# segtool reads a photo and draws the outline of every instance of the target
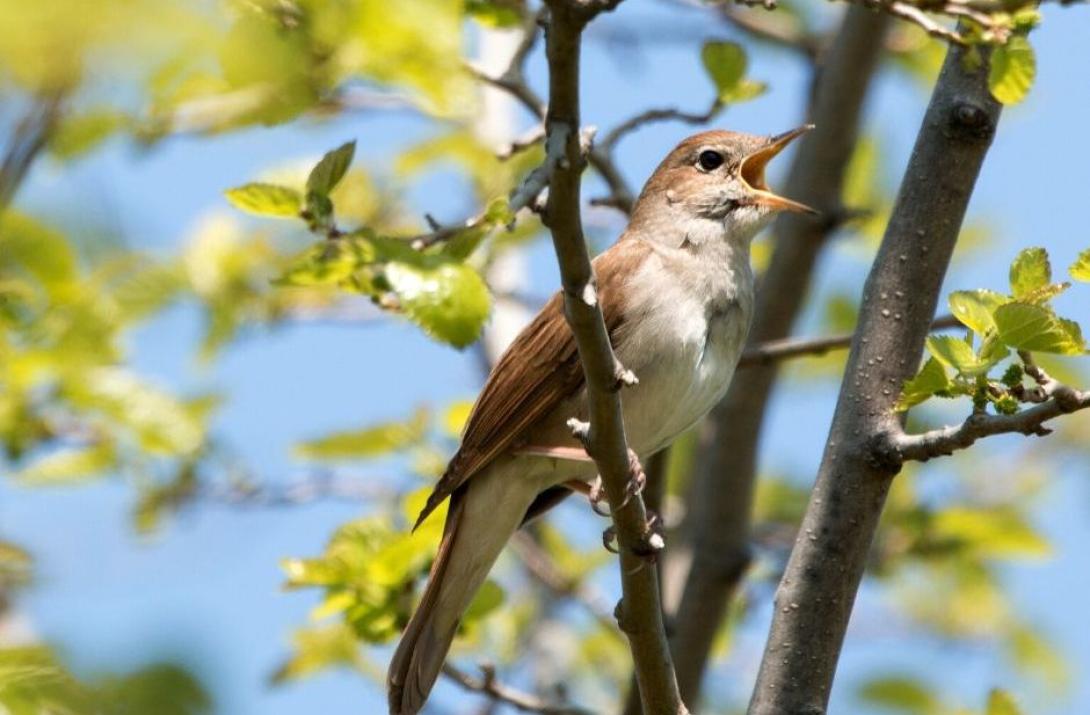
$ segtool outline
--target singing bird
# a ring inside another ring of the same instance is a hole
[[[617,358],[638,377],[638,383],[622,393],[623,418],[629,445],[642,459],[655,453],[695,424],[722,398],[730,383],[746,339],[755,299],[749,247],[753,238],[780,211],[814,212],[809,207],[770,192],[764,177],[766,163],[811,127],[805,126],[770,138],[719,130],[697,134],[682,141],[657,167],[635,204],[628,227],[617,242],[593,261],[601,308]],[[387,685],[391,715],[419,713],[436,681],[463,614],[512,534],[524,523],[558,502],[597,472],[567,427],[569,418],[587,419],[584,377],[574,338],[564,318],[562,294],[556,293],[513,342],[495,366],[471,412],[460,445],[418,519],[417,526],[449,496],[450,502],[443,535],[420,603],[407,626],[389,668]]]

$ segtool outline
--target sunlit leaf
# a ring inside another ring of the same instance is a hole
[[[1070,321],[1058,318],[1047,307],[1026,303],[1014,302],[999,307],[994,314],[1000,339],[1007,345],[1016,349],[1068,355],[1080,354],[1086,350],[1086,345],[1078,325]]]
[[[936,710],[941,704],[939,699],[932,690],[916,679],[908,677],[888,676],[868,680],[859,688],[858,697],[869,705],[912,715],[928,715]]]
[[[55,451],[37,460],[16,472],[13,477],[28,486],[59,486],[84,482],[94,478],[106,476],[107,471],[117,465],[117,455],[114,446],[110,442],[84,447],[68,448]]]
[[[363,459],[377,456],[405,448],[420,441],[423,437],[428,421],[428,413],[421,409],[408,422],[390,422],[361,430],[338,432],[321,438],[300,443],[295,448],[295,455],[305,459],[324,460]]]
[[[968,549],[980,557],[1001,559],[1020,558],[1042,558],[1051,552],[1048,542],[1020,515],[1012,509],[994,508],[966,508],[952,507],[936,512],[931,526],[936,539],[943,540],[952,540],[962,548]]]
[[[898,411],[904,411],[927,400],[938,392],[947,388],[950,382],[942,363],[933,357],[927,360],[917,375],[905,382],[900,396],[894,409]]]
[[[995,328],[993,314],[996,308],[1010,300],[1007,296],[988,290],[957,291],[950,294],[948,301],[952,313],[960,322],[979,334],[983,335]]]
[[[358,644],[354,634],[348,627],[339,624],[331,626],[298,630],[292,635],[293,655],[277,669],[272,678],[274,684],[279,684],[298,679],[320,670],[335,667],[360,667],[361,657]]]
[[[1084,282],[1090,282],[1090,248],[1079,254],[1074,263],[1070,266],[1069,271],[1070,275],[1076,280]]]
[[[1023,100],[1029,92],[1035,80],[1037,70],[1035,53],[1027,38],[1020,35],[1015,35],[1009,39],[1007,43],[996,48],[992,51],[988,82],[990,91],[996,99],[1004,104],[1014,104]]]
[[[748,59],[744,49],[737,43],[722,41],[708,41],[702,48],[701,56],[703,64],[717,91],[717,95],[722,102],[727,103],[744,101],[760,95],[766,90],[766,85],[745,78],[748,63]]]
[[[41,713],[60,715],[84,715],[95,710],[94,694],[83,684],[78,681],[59,663],[50,649],[44,646],[32,645],[0,648],[0,710],[17,715],[37,715]]]
[[[63,118],[49,137],[49,150],[60,159],[69,160],[77,158],[91,151],[113,134],[126,126],[128,119],[124,114],[112,109],[96,109]]]
[[[491,307],[490,296],[486,285],[474,269],[464,264],[442,264],[432,269],[403,263],[391,263],[386,266],[384,276],[397,296],[402,310],[430,336],[459,348],[465,347],[478,339]]]
[[[1022,711],[1017,705],[1013,697],[1007,691],[1000,689],[994,689],[990,691],[986,708],[986,715],[1021,715]]]
[[[467,401],[459,401],[450,405],[444,413],[443,420],[443,426],[448,435],[455,437],[460,436],[470,415],[474,403]]]
[[[264,216],[286,218],[297,218],[302,208],[302,197],[296,189],[265,183],[249,183],[223,192],[227,199],[236,207],[249,213]]]
[[[967,342],[956,337],[947,335],[932,335],[927,338],[927,347],[934,359],[966,376],[973,376],[985,373],[995,364],[1005,357],[1007,353],[1002,343],[994,341],[986,342],[978,355]]]
[[[465,10],[468,15],[478,22],[487,27],[497,27],[506,28],[518,26],[522,20],[522,16],[525,11],[525,3],[521,0],[465,0]]]
[[[1022,300],[1029,294],[1051,283],[1051,268],[1047,253],[1044,248],[1035,247],[1023,249],[1013,261],[1010,268],[1010,285],[1012,293],[1015,299]]]

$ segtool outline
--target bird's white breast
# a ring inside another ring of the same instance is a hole
[[[626,315],[634,327],[625,339],[619,359],[636,372],[640,385],[621,394],[629,440],[636,452],[645,455],[661,449],[703,417],[725,395],[744,345],[752,314],[753,282],[747,247],[734,247],[720,243],[668,248],[659,246],[643,267],[634,274],[629,285]]]

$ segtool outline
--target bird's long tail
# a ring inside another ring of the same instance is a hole
[[[420,711],[438,677],[462,617],[506,543],[517,528],[535,494],[516,487],[513,480],[498,480],[491,474],[483,474],[452,496],[443,535],[422,599],[405,630],[389,667],[387,682],[390,715],[414,715]]]

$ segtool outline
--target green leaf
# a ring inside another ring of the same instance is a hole
[[[977,333],[983,335],[994,329],[995,325],[993,314],[996,308],[1010,300],[1008,297],[993,291],[980,289],[982,290],[957,291],[950,294],[948,301],[952,313],[960,322]]]
[[[988,82],[990,91],[996,99],[1004,104],[1015,104],[1023,100],[1030,90],[1035,80],[1037,71],[1035,53],[1028,40],[1024,36],[1016,35],[1009,39],[1005,45],[997,47],[992,54]]]
[[[293,655],[277,669],[272,678],[274,684],[280,684],[303,677],[317,671],[337,666],[362,667],[362,661],[355,635],[349,627],[340,624],[327,627],[298,630],[292,636],[294,651]]]
[[[98,445],[58,450],[40,459],[15,473],[15,478],[26,486],[53,486],[66,485],[83,482],[96,477],[104,476],[104,472],[116,466],[117,456],[113,445],[108,442]]]
[[[1013,302],[999,307],[995,312],[995,316],[999,339],[1006,345],[1015,349],[1069,355],[1080,354],[1086,350],[1086,345],[1078,325],[1072,321],[1061,319],[1046,307],[1027,303]]]
[[[296,189],[265,183],[249,183],[226,191],[224,195],[232,205],[246,212],[263,216],[286,218],[297,218],[302,208],[302,197]]]
[[[1037,304],[1046,304],[1053,298],[1061,294],[1072,286],[1068,281],[1061,283],[1052,283],[1041,286],[1025,294],[1021,299],[1023,302]]]
[[[1083,282],[1090,282],[1090,248],[1079,254],[1076,260],[1069,268],[1069,273],[1073,279]]]
[[[408,447],[421,441],[428,423],[428,412],[420,409],[408,422],[390,422],[361,430],[340,432],[298,444],[294,451],[297,457],[315,460],[364,459],[378,456]]]
[[[353,159],[355,148],[355,141],[350,141],[325,154],[310,172],[306,185],[307,191],[323,195],[328,195],[344,176]]]
[[[44,713],[55,715],[80,715],[99,711],[94,705],[94,694],[83,684],[78,681],[59,663],[51,650],[43,645],[0,647],[0,711],[14,715],[38,715]]]
[[[197,715],[210,712],[212,703],[211,698],[197,679],[190,673],[179,666],[161,662],[121,676],[112,676],[104,679],[96,685],[100,698],[106,704],[103,712],[114,715],[148,713],[159,715]]]
[[[940,541],[954,544],[980,558],[990,559],[1043,558],[1051,553],[1050,544],[1013,508],[974,508],[951,507],[936,513],[931,525],[934,537]]]
[[[481,587],[473,598],[462,619],[464,623],[470,624],[481,619],[501,606],[505,599],[505,591],[494,581],[489,578]]]
[[[492,27],[509,28],[518,26],[522,20],[522,15],[525,10],[525,2],[501,2],[497,0],[465,0],[465,13],[486,27]]]
[[[1011,264],[1009,275],[1011,291],[1015,299],[1021,300],[1030,293],[1046,286],[1051,282],[1051,268],[1047,253],[1044,248],[1035,247],[1022,250]]]
[[[949,386],[950,382],[942,363],[933,357],[927,360],[917,375],[905,382],[901,394],[894,408],[897,411],[904,411],[923,402]]]
[[[124,127],[129,119],[123,114],[113,109],[96,109],[85,113],[63,118],[51,135],[49,141],[49,148],[52,154],[63,160],[75,159],[91,151],[110,136]]]
[[[748,59],[744,49],[738,43],[722,41],[709,41],[702,47],[701,58],[707,72],[716,88],[718,98],[725,103],[746,101],[761,94],[767,89],[765,84],[745,79]]]
[[[960,338],[946,335],[934,335],[927,338],[927,348],[936,360],[966,376],[974,376],[985,373],[988,369],[1005,356],[1005,353],[1001,355],[997,352],[982,350],[979,356],[975,353],[970,345]]]
[[[997,688],[990,691],[987,703],[986,711],[986,715],[1021,715],[1021,711],[1014,699],[1007,691]]]
[[[901,676],[890,676],[873,679],[865,683],[859,690],[859,698],[868,704],[912,715],[924,715],[934,712],[941,703],[931,690],[918,680]]]
[[[490,296],[486,285],[475,270],[464,264],[443,264],[432,268],[395,262],[385,266],[384,277],[400,301],[401,310],[430,336],[461,349],[477,340],[490,311]]]

